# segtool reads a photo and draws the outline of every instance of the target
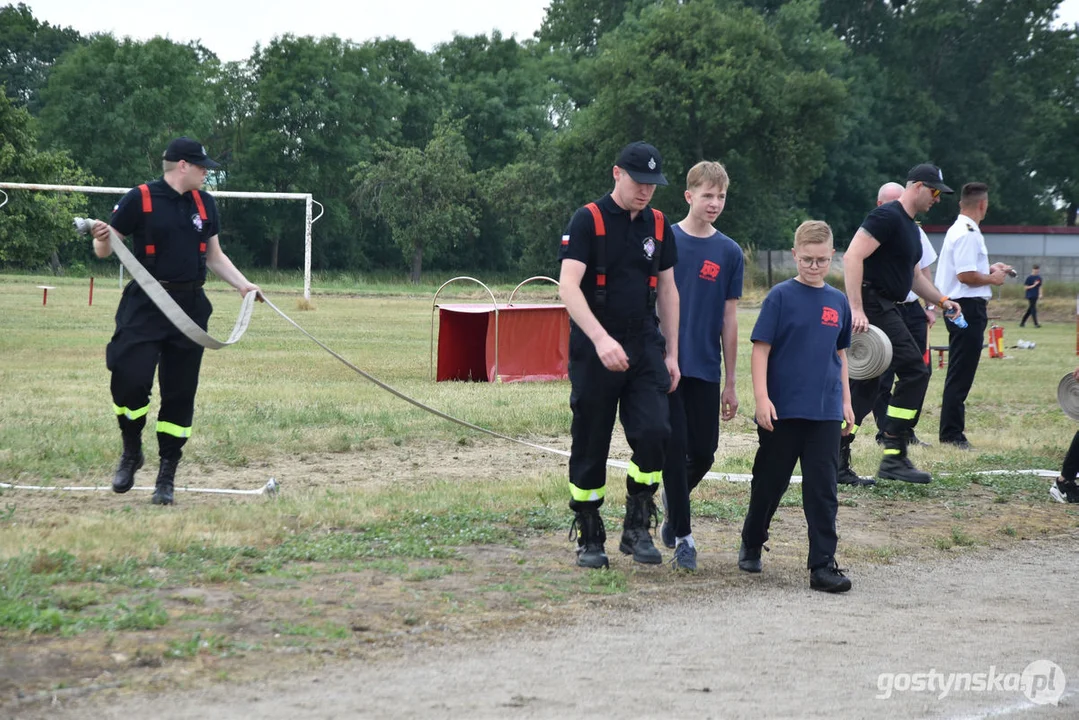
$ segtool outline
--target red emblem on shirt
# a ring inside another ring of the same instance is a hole
[[[720,272],[720,265],[709,260],[704,260],[700,270],[699,278],[715,282]]]
[[[821,321],[822,325],[830,327],[839,327],[839,314],[837,310],[826,306],[822,308],[822,316]]]

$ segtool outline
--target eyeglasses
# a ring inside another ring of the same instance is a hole
[[[830,264],[832,257],[819,257],[815,258],[809,257],[799,257],[798,259],[799,264],[803,267],[809,268],[810,267],[824,267]]]
[[[939,189],[934,188],[930,188],[931,194],[931,196],[935,199],[939,198],[942,193],[943,192]]]

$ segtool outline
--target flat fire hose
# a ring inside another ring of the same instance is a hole
[[[221,341],[214,338],[196,324],[175,301],[161,285],[127,248],[115,230],[109,226],[109,246],[139,286],[168,319],[188,338],[202,347],[210,349],[221,349],[238,341],[247,330],[258,293],[250,292],[244,296],[238,317],[228,340]],[[80,225],[76,218],[76,226]]]

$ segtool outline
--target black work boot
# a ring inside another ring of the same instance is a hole
[[[598,569],[609,567],[609,562],[604,547],[606,536],[604,524],[597,508],[592,510],[577,511],[569,535],[570,540],[577,539],[577,566]]]
[[[907,455],[906,437],[891,436],[886,434],[884,456],[880,464],[877,475],[878,479],[888,479],[920,484],[928,484],[931,480],[931,475],[914,467]]]
[[[658,564],[662,562],[662,556],[654,544],[650,532],[650,526],[658,525],[658,512],[651,493],[644,492],[631,495],[627,495],[624,527],[619,548],[622,553],[631,554],[636,562],[647,564]]]
[[[175,474],[178,464],[178,460],[172,460],[161,458],[160,465],[155,486],[155,490],[151,500],[152,504],[159,505],[173,505],[174,481]]]
[[[120,494],[128,492],[134,485],[136,471],[144,465],[144,457],[141,447],[141,440],[137,438],[131,438],[123,436],[124,449],[112,481],[112,488],[115,493]]]
[[[876,484],[872,478],[863,478],[856,474],[851,467],[851,445],[854,439],[854,435],[849,435],[841,438],[840,454],[839,465],[837,475],[837,483],[841,485],[862,486],[868,487]]]
[[[740,546],[738,558],[738,566],[741,571],[752,573],[761,573],[763,568],[761,558],[761,550],[766,546],[761,546],[752,548],[747,546],[744,540]]]
[[[845,576],[843,570],[838,567],[836,562],[833,558],[828,564],[814,569],[810,571],[810,589],[832,593],[848,592],[852,586],[850,579]]]

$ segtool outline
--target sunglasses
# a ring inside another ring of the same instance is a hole
[[[939,189],[934,188],[930,188],[931,194],[931,196],[935,199],[939,198],[942,193],[943,192]]]

